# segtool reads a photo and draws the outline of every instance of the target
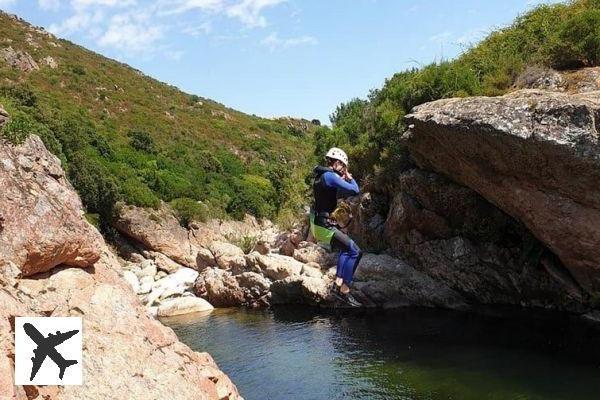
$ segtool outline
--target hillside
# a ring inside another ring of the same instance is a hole
[[[119,199],[134,205],[156,207],[160,200],[170,202],[178,210],[183,221],[210,216],[228,216],[239,217],[248,212],[259,217],[290,219],[302,202],[306,188],[302,183],[311,159],[313,125],[309,121],[288,119],[271,120],[247,115],[207,99],[186,93],[149,77],[130,67],[58,38],[13,16],[0,13],[0,102],[13,118],[1,134],[14,142],[20,142],[32,131],[40,135],[48,148],[61,159],[71,181],[80,194],[89,214],[99,216],[102,226],[113,214],[113,206]]]
[[[490,33],[484,40],[468,49],[455,59],[431,64],[421,68],[399,72],[387,80],[381,89],[372,90],[367,99],[354,99],[340,105],[331,116],[332,130],[320,128],[317,135],[315,154],[322,152],[324,148],[335,144],[349,148],[352,157],[361,168],[355,172],[357,176],[371,178],[383,186],[396,178],[396,172],[409,162],[406,149],[399,138],[407,128],[403,118],[415,106],[442,98],[478,96],[497,96],[553,75],[551,69],[564,70],[596,66],[600,61],[600,0],[576,0],[554,5],[542,5],[519,17],[509,26]]]

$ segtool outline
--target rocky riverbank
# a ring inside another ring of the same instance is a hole
[[[267,221],[260,222],[249,216],[243,221],[214,221],[193,224],[189,230],[179,225],[167,206],[158,211],[129,207],[123,208],[117,225],[123,236],[118,245],[124,266],[123,275],[153,316],[168,316],[184,313],[189,306],[190,311],[215,307],[244,306],[254,308],[282,304],[303,304],[322,307],[344,307],[329,296],[329,288],[335,277],[336,255],[311,242],[305,227],[288,232],[279,231],[276,226]],[[354,292],[366,307],[392,307],[410,305],[462,308],[466,305],[461,296],[443,284],[416,270],[401,260],[385,254],[366,254],[357,273]]]

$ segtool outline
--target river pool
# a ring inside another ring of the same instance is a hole
[[[197,314],[162,320],[174,329],[181,340],[195,350],[209,352],[237,386],[246,400],[279,399],[325,400],[336,399],[376,399],[535,400],[584,400],[600,399],[600,330],[567,317],[514,312],[509,319],[504,312],[500,315],[480,315],[440,310],[410,308],[394,312],[360,313],[325,313],[313,309],[286,307],[265,311],[248,311],[240,309],[217,310],[207,315]]]

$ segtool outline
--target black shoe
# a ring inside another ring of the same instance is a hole
[[[341,302],[353,308],[361,307],[363,305],[355,299],[349,291],[347,294],[343,294],[337,285],[334,284],[335,287],[332,287],[330,290],[331,295],[336,299]]]
[[[345,302],[349,305],[354,308],[360,307],[363,305],[359,301],[355,299],[353,295],[349,292],[346,294],[345,295],[340,292],[341,295],[345,298]]]

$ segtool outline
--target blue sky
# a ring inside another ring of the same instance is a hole
[[[386,78],[400,70],[455,56],[465,47],[480,40],[488,31],[507,25],[519,14],[547,0],[273,0],[0,0],[0,8],[15,13],[36,25],[42,26],[56,34],[107,56],[127,63],[162,81],[175,85],[187,92],[210,98],[242,111],[267,117],[290,115],[328,122],[328,116],[338,104],[354,97],[365,97],[370,89],[380,87]]]

